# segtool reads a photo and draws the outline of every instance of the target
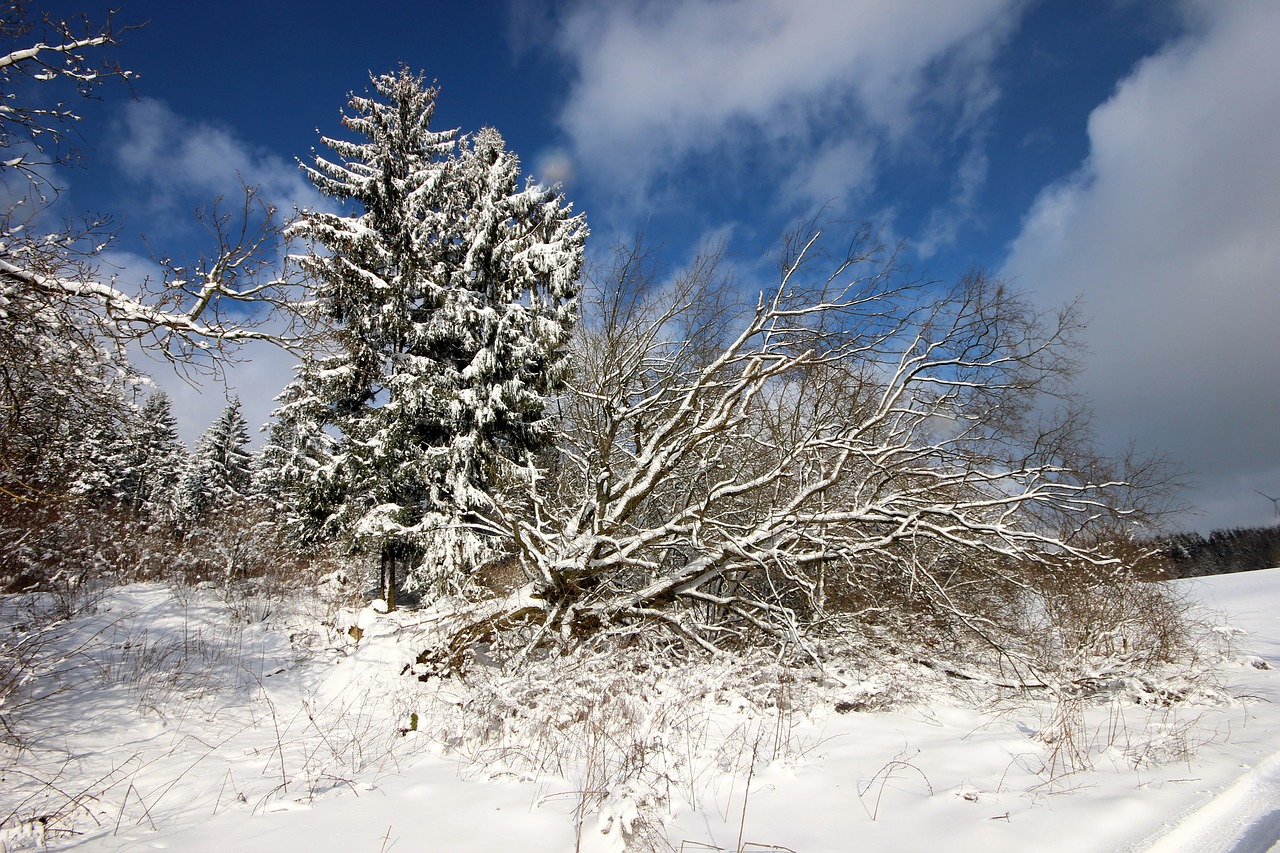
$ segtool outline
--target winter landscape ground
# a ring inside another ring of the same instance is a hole
[[[577,671],[488,673],[482,650],[466,681],[413,678],[413,663],[439,623],[458,616],[446,607],[386,614],[350,607],[350,594],[286,596],[260,590],[133,585],[70,601],[4,597],[7,659],[23,656],[29,680],[5,709],[0,849],[251,851],[614,851],[626,849],[843,851],[848,850],[1266,851],[1280,834],[1280,674],[1266,662],[1280,660],[1280,568],[1185,582],[1204,631],[1199,665],[1218,669],[1217,686],[1179,695],[1176,673],[1165,684],[1123,682],[1087,703],[1040,695],[1013,696],[944,688],[935,672],[898,665],[819,686],[761,660],[727,660],[674,670],[578,660]],[[79,611],[60,621],[37,625],[42,607]]]
[[[144,19],[7,4],[0,18],[0,388],[0,849],[408,851],[1210,850],[1280,850],[1277,569],[1189,582],[1216,569],[1277,566],[1265,545],[1277,517],[1266,377],[1246,373],[1274,343],[1263,294],[1274,291],[1272,149],[1242,150],[1237,140],[1266,140],[1277,17],[1262,0],[1143,10],[1126,37],[1080,50],[1125,19],[1105,16],[1086,29],[1018,0],[940,4],[681,1],[663,4],[572,4],[536,23],[526,3],[452,5],[507,8],[512,69],[539,93],[497,84],[495,54],[468,46],[456,72],[483,110],[454,112],[436,73],[378,36],[369,54],[289,30],[307,58],[246,49],[247,17],[212,55],[262,55],[305,72],[265,121],[249,119],[262,80],[214,75],[235,108],[221,117],[185,82],[153,95],[133,87],[190,61],[128,61]],[[1267,528],[1178,532],[1197,505],[1213,519],[1267,515]],[[460,15],[430,21],[455,46],[498,22]],[[275,402],[261,447],[252,449],[246,389]],[[190,448],[178,426],[221,396],[226,406]],[[359,60],[339,90],[313,72],[321,54]],[[324,101],[327,118],[303,143],[283,127]],[[151,48],[205,28],[179,14]],[[192,384],[171,397],[146,362]],[[1205,219],[1164,220],[1155,210],[1202,211]],[[531,40],[559,46],[521,66]],[[1075,117],[1043,123],[1067,99]]]

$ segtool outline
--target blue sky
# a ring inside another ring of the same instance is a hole
[[[347,92],[366,88],[368,76],[404,62],[439,80],[438,128],[496,126],[532,174],[562,181],[574,205],[590,217],[593,252],[644,227],[677,263],[708,237],[723,237],[748,271],[787,225],[825,205],[830,215],[881,222],[888,237],[909,239],[908,262],[931,278],[950,279],[976,264],[1012,279],[1046,305],[1083,297],[1091,352],[1080,382],[1094,400],[1101,440],[1167,452],[1195,473],[1193,529],[1270,523],[1274,508],[1253,490],[1280,495],[1280,393],[1276,379],[1280,275],[1280,4],[1266,0],[657,0],[650,2],[240,2],[120,2],[117,23],[149,22],[124,36],[116,57],[137,74],[135,101],[117,87],[87,109],[83,132],[93,147],[89,167],[66,177],[66,209],[113,211],[123,221],[118,261],[135,271],[146,267],[139,232],[167,251],[190,239],[189,210],[219,194],[236,195],[237,174],[262,185],[284,207],[317,203],[294,164],[337,125]],[[289,357],[256,349],[231,378],[252,419],[263,420],[289,369]],[[175,392],[187,436],[197,434],[223,403],[220,387],[185,388],[157,373]],[[101,18],[107,5],[51,3],[43,8]]]

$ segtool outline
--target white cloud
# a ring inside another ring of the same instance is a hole
[[[1017,22],[1022,0],[953,0],[947,3],[895,0],[661,0],[638,4],[580,4],[561,30],[560,46],[577,71],[561,120],[581,167],[599,179],[648,187],[691,158],[716,154],[722,149],[761,145],[787,157],[772,162],[786,174],[790,162],[800,163],[794,174],[780,177],[791,198],[826,199],[863,187],[878,147],[895,150],[921,131],[923,117],[943,101],[959,127],[969,126],[995,99],[985,67],[995,46]],[[856,141],[849,138],[851,123],[860,128]],[[825,178],[834,182],[829,192],[818,186]],[[842,163],[849,171],[833,172]]]
[[[1172,453],[1198,474],[1199,486],[1191,498],[1206,511],[1200,525],[1271,522],[1271,510],[1251,489],[1280,491],[1280,445],[1275,427],[1280,421],[1280,335],[1280,116],[1280,4],[1265,0],[1196,4],[1195,33],[1143,62],[1089,120],[1090,157],[1077,174],[1041,192],[1011,250],[1004,273],[1057,300],[1084,292],[1092,356],[1083,380],[1096,402],[1099,426],[1111,437],[1129,436]]]
[[[841,209],[846,209],[874,185],[875,143],[866,139],[848,138],[824,146],[804,162],[799,164],[783,189],[784,198],[813,208],[829,204]]]
[[[146,189],[150,206],[161,212],[187,207],[189,202],[207,205],[220,196],[232,202],[241,197],[242,185],[258,186],[263,196],[286,213],[296,207],[315,207],[325,202],[301,174],[296,163],[251,146],[228,129],[181,116],[161,101],[146,98],[127,103],[123,108],[112,152],[121,172]]]

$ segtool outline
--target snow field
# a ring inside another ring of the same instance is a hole
[[[34,678],[0,707],[7,729],[0,794],[0,849],[252,851],[620,851],[625,849],[838,851],[947,849],[1091,851],[1267,851],[1280,828],[1279,681],[1265,660],[1280,660],[1280,570],[1196,581],[1224,687],[1170,705],[1148,687],[1179,689],[1176,676],[1163,685],[1119,685],[1113,702],[1074,703],[1037,697],[959,696],[928,669],[890,666],[835,689],[753,657],[668,668],[640,655],[583,656],[568,666],[535,663],[516,673],[475,665],[465,680],[415,679],[408,673],[441,612],[381,613],[303,595],[231,598],[225,591],[138,585],[107,591],[93,610],[44,628],[29,663]],[[20,627],[33,637],[36,601],[3,600],[4,650],[12,652]],[[893,706],[886,701],[910,681],[912,702]]]

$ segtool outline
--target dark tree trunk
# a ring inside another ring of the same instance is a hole
[[[380,589],[383,598],[387,605],[388,611],[394,610],[396,605],[396,592],[397,578],[396,565],[400,548],[394,543],[383,545],[381,553]]]
[[[378,590],[378,595],[385,599],[386,593],[387,570],[388,556],[387,548],[384,546],[380,552],[380,570]]]

